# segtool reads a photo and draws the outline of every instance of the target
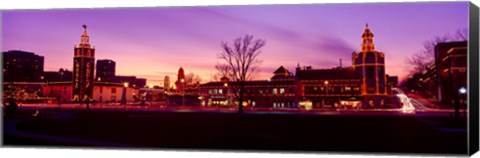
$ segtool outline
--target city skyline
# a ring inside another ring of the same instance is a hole
[[[292,71],[298,63],[316,68],[330,68],[338,66],[341,57],[344,66],[351,66],[351,53],[360,51],[361,40],[360,36],[367,22],[375,36],[376,49],[386,54],[386,74],[397,75],[402,79],[407,75],[409,66],[405,64],[405,59],[422,49],[423,42],[435,36],[452,33],[456,30],[468,27],[468,2],[446,2],[444,3],[405,3],[359,4],[279,5],[200,7],[127,8],[103,9],[33,10],[3,11],[3,51],[12,50],[21,50],[30,51],[45,57],[45,71],[55,71],[61,68],[72,70],[72,61],[74,45],[80,43],[81,27],[84,23],[89,26],[90,43],[96,48],[96,59],[111,59],[117,62],[117,74],[147,78],[148,84],[163,85],[162,81],[166,74],[173,78],[182,65],[187,74],[192,72],[201,76],[203,83],[210,81],[210,77],[216,73],[214,65],[219,62],[216,55],[221,52],[220,42],[224,41],[231,43],[233,39],[248,34],[268,41],[259,58],[264,61],[260,68],[260,74],[256,79],[271,78],[273,70],[282,65]]]

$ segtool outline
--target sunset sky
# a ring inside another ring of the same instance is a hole
[[[61,68],[72,69],[74,45],[79,43],[83,24],[87,25],[91,44],[95,46],[97,59],[111,59],[117,62],[116,75],[132,75],[148,79],[148,84],[161,85],[165,75],[169,75],[172,80],[176,80],[176,73],[181,65],[187,73],[192,72],[201,76],[203,82],[208,82],[215,73],[214,65],[222,61],[216,57],[222,50],[220,46],[222,40],[231,43],[234,38],[250,34],[267,41],[259,57],[263,62],[260,67],[260,73],[256,79],[266,79],[271,77],[274,70],[282,65],[293,72],[297,64],[310,65],[314,68],[331,68],[339,65],[339,59],[343,58],[343,66],[351,66],[351,53],[360,49],[361,36],[367,22],[375,37],[376,50],[386,53],[386,74],[398,75],[401,79],[405,77],[410,66],[404,61],[414,53],[422,50],[423,42],[435,36],[454,32],[458,29],[468,28],[468,2],[444,2],[430,3],[378,3],[356,4],[277,5],[189,7],[180,7],[85,9],[23,10],[12,10],[2,11],[2,51],[15,50],[29,51],[45,57],[45,71],[57,71]]]

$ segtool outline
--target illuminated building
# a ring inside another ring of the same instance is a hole
[[[352,66],[355,70],[355,71],[363,76],[361,87],[361,93],[364,98],[363,104],[364,108],[379,108],[384,106],[387,98],[387,92],[385,68],[385,54],[381,52],[375,50],[375,45],[373,41],[374,35],[370,30],[367,24],[362,37],[361,52],[357,53],[353,51],[352,58]]]
[[[294,76],[285,68],[281,66],[274,72],[274,76],[269,80],[247,81],[245,83],[245,93],[244,98],[245,101],[244,106],[257,107],[282,108],[298,108],[297,93],[297,85]],[[200,92],[202,99],[202,105],[207,106],[227,106],[232,105],[235,96],[232,90],[236,85],[238,83],[230,82],[228,78],[222,77],[220,82],[210,82],[200,86]]]
[[[104,60],[97,60],[96,65],[96,80],[99,81],[109,81],[111,82],[115,76],[115,69],[116,65],[115,61],[107,59],[102,59]]]
[[[164,82],[164,90],[167,91],[170,89],[170,79],[168,75],[166,77],[165,75]]]
[[[73,89],[72,96],[72,101],[76,102],[77,101],[83,101],[92,100],[93,94],[93,87],[95,62],[95,48],[92,47],[89,42],[89,37],[87,33],[87,29],[86,25],[83,25],[84,30],[83,31],[80,44],[75,46],[74,53],[73,74],[74,76],[72,82]]]
[[[360,108],[363,96],[361,94],[362,75],[356,73],[354,69],[350,67],[345,68],[319,69],[313,69],[309,66],[302,69],[297,65],[296,72],[296,77],[298,82],[299,96],[302,100],[302,101],[311,103],[313,108]]]
[[[108,60],[100,60],[100,63],[108,63],[104,65],[99,63],[100,67],[96,69],[101,71],[99,72],[102,77],[98,77],[94,81],[94,68],[95,70],[94,57],[95,50],[89,43],[89,37],[87,33],[87,28],[84,24],[83,28],[84,28],[80,44],[75,46],[74,60],[73,79],[69,74],[70,72],[62,69],[58,72],[49,72],[48,80],[42,84],[43,95],[47,98],[48,102],[57,102],[61,103],[68,102],[72,102],[87,101],[87,99],[91,102],[110,103],[119,102],[124,95],[127,102],[134,101],[138,94],[138,87],[146,85],[146,80],[141,78],[137,78],[134,76],[114,76],[110,79],[107,78],[115,74],[115,62]],[[102,73],[105,69],[106,73]],[[69,81],[68,78],[72,78]]]
[[[178,71],[177,77],[177,81],[175,82],[176,90],[177,93],[181,93],[183,94],[184,92],[186,83],[185,82],[185,77],[184,70],[181,66],[180,69]]]
[[[35,54],[31,52],[22,51],[18,50],[11,50],[3,53],[3,68],[2,72],[3,78],[3,82],[37,82],[42,81],[43,72],[44,64],[44,57]]]

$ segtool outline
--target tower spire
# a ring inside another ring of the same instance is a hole
[[[367,22],[365,28],[365,29],[362,35],[362,41],[361,48],[362,52],[376,51],[375,50],[373,40],[374,35],[373,34],[370,30]]]
[[[87,25],[82,25],[83,29],[84,28],[81,38],[80,47],[85,47],[89,48],[90,46],[89,41],[89,37],[87,31]]]

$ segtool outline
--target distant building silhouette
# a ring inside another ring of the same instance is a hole
[[[43,81],[44,57],[37,55],[33,53],[19,50],[10,50],[2,53],[3,57],[3,82],[38,82]]]
[[[45,71],[44,74],[45,82],[51,82],[68,81],[72,81],[72,72],[66,69],[61,68],[59,71]]]
[[[170,89],[170,79],[168,75],[166,75],[164,79],[164,90],[167,91]]]
[[[99,81],[113,81],[115,74],[116,65],[115,61],[107,59],[102,59],[104,60],[97,60],[96,65],[96,80]]]
[[[180,93],[184,93],[186,83],[185,79],[185,75],[183,67],[179,67],[181,68],[178,71],[177,77],[177,81],[175,83],[176,87],[176,91]]]
[[[141,88],[146,86],[146,79],[142,78],[138,78],[135,76],[114,76],[113,81],[113,82],[118,83],[127,83],[134,88]]]

